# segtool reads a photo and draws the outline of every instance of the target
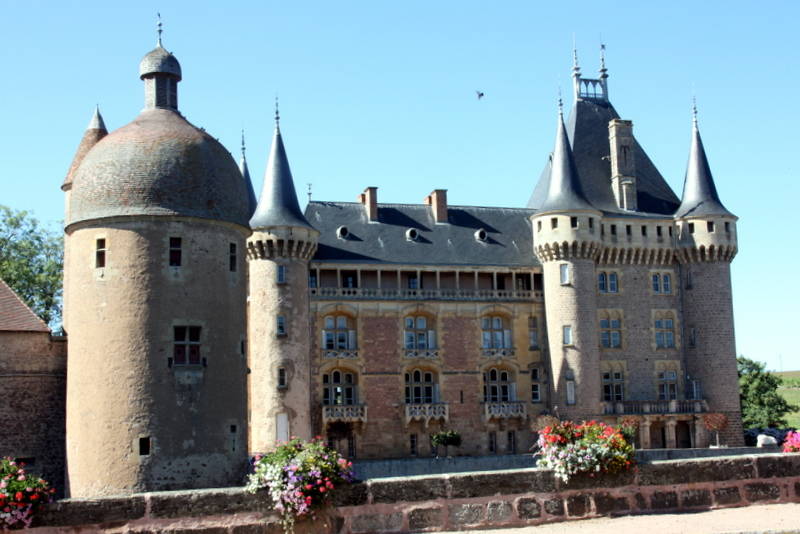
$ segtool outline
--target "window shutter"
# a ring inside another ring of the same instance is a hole
[[[352,350],[356,349],[356,331],[354,330],[349,330],[348,333],[348,349]]]
[[[358,386],[353,386],[353,399],[354,404],[359,404],[359,395]]]
[[[428,348],[431,349],[436,349],[435,331],[429,329],[428,334]]]
[[[515,401],[517,400],[516,393],[516,383],[511,383],[510,386],[510,391],[509,400],[511,401]]]
[[[438,384],[434,384],[433,393],[433,403],[439,403],[439,384],[437,383]]]
[[[327,336],[327,332],[326,330],[322,330],[322,337],[321,348],[326,349],[328,348],[326,342]]]
[[[511,334],[510,330],[504,330],[503,333],[503,348],[512,348],[511,341]]]

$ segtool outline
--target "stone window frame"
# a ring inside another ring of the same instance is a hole
[[[345,367],[335,367],[328,370],[321,374],[322,390],[322,404],[327,406],[340,405],[354,405],[358,404],[358,372],[352,369]]]
[[[421,365],[416,365],[407,369],[403,374],[404,382],[404,404],[440,404],[440,387],[439,385],[440,373],[437,369],[431,366]]]
[[[598,323],[600,347],[603,350],[618,350],[624,348],[623,342],[624,338],[623,333],[624,328],[623,311],[618,309],[600,309],[598,312]]]
[[[403,320],[404,329],[403,334],[403,346],[405,350],[433,350],[437,348],[437,344],[435,324],[435,317],[428,314],[417,314],[406,315]],[[420,347],[420,342],[424,345]]]
[[[492,365],[484,369],[482,373],[483,381],[483,402],[490,403],[517,402],[516,381],[516,372],[508,366],[500,365]]]
[[[597,273],[597,289],[598,293],[607,294],[616,294],[620,293],[620,272],[617,270],[605,270]]]
[[[603,400],[605,402],[622,402],[629,398],[628,392],[629,388],[627,366],[626,361],[616,361],[609,360],[605,361],[601,361],[601,377]]]
[[[339,311],[326,315],[322,319],[322,335],[321,342],[323,350],[357,350],[357,339],[356,318],[349,314]]]
[[[649,275],[651,295],[674,295],[673,272],[671,271],[650,271],[650,277]]]
[[[172,326],[173,336],[173,356],[170,363],[171,366],[199,366],[203,364],[202,349],[203,343],[204,329],[201,325],[191,324],[175,324]]]
[[[481,330],[481,349],[513,349],[512,324],[512,320],[510,316],[500,313],[494,312],[491,314],[483,315],[480,320]]]
[[[677,400],[681,398],[682,392],[682,373],[680,360],[660,360],[655,363],[655,378],[656,398],[661,401]]]
[[[680,348],[679,339],[679,327],[676,310],[668,309],[663,310],[653,310],[651,323],[653,332],[653,345],[658,350],[675,350]]]
[[[540,320],[538,315],[533,315],[528,318],[529,344],[529,350],[540,350],[541,348],[540,335],[539,337],[540,329]]]

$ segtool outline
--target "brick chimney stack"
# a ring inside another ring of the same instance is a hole
[[[358,201],[365,205],[369,222],[370,221],[378,221],[377,187],[368,187],[364,192],[358,196]]]
[[[432,206],[434,217],[437,223],[448,223],[447,190],[437,189],[424,199],[424,204]]]

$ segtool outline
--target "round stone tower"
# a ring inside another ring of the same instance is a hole
[[[308,223],[300,209],[279,126],[276,111],[276,126],[260,199],[250,224],[254,231],[248,242],[250,290],[249,303],[249,369],[250,453],[266,452],[274,449],[277,441],[285,441],[294,436],[307,440],[311,438],[311,409],[310,328],[308,282],[308,262],[316,251],[319,232]]]
[[[544,291],[551,366],[551,405],[560,418],[577,420],[593,418],[600,413],[600,401],[601,395],[596,294],[595,286],[596,262],[600,252],[600,212],[587,201],[581,189],[561,110],[559,109],[558,133],[551,163],[547,198],[532,218],[534,251],[543,265]]]
[[[133,122],[103,137],[88,150],[70,180],[66,225],[68,263],[65,267],[65,292],[70,296],[63,311],[70,345],[67,384],[67,462],[68,494],[73,497],[128,494],[134,492],[241,485],[246,468],[247,421],[245,341],[246,337],[246,283],[245,246],[248,235],[248,199],[244,181],[230,153],[210,135],[186,121],[177,109],[177,85],[182,75],[177,59],[159,45],[141,61],[140,74],[145,83],[146,107]]]
[[[709,411],[725,413],[729,422],[728,427],[720,436],[729,446],[742,445],[742,430],[741,409],[739,401],[730,265],[738,250],[736,230],[737,217],[723,206],[718,196],[699,132],[695,115],[692,141],[681,206],[676,213],[678,232],[678,257],[681,264],[683,292],[684,333],[689,357],[687,361],[687,387],[693,398],[709,399]]]

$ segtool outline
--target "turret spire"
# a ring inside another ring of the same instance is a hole
[[[72,184],[73,176],[82,162],[87,153],[104,137],[108,134],[107,130],[102,117],[99,111],[99,105],[96,105],[94,113],[79,145],[65,180],[62,185],[62,190],[66,191],[72,188]]]
[[[580,183],[576,166],[564,123],[561,99],[559,97],[559,106],[558,127],[555,147],[551,157],[551,172],[547,197],[539,208],[539,212],[570,210],[596,210],[584,196]]]
[[[242,143],[241,147],[242,153],[240,163],[240,171],[243,177],[247,191],[248,201],[248,218],[251,218],[255,212],[257,207],[257,198],[255,194],[254,187],[250,175],[245,154],[246,150],[244,128],[242,130]]]
[[[681,204],[675,215],[676,217],[716,215],[721,216],[734,216],[722,204],[718,195],[700,135],[697,120],[696,100],[693,95],[693,134]]]
[[[256,211],[251,219],[250,224],[252,229],[271,227],[296,227],[313,229],[304,216],[300,208],[289,164],[278,123],[279,119],[276,102],[276,122],[272,144],[264,180]]]

